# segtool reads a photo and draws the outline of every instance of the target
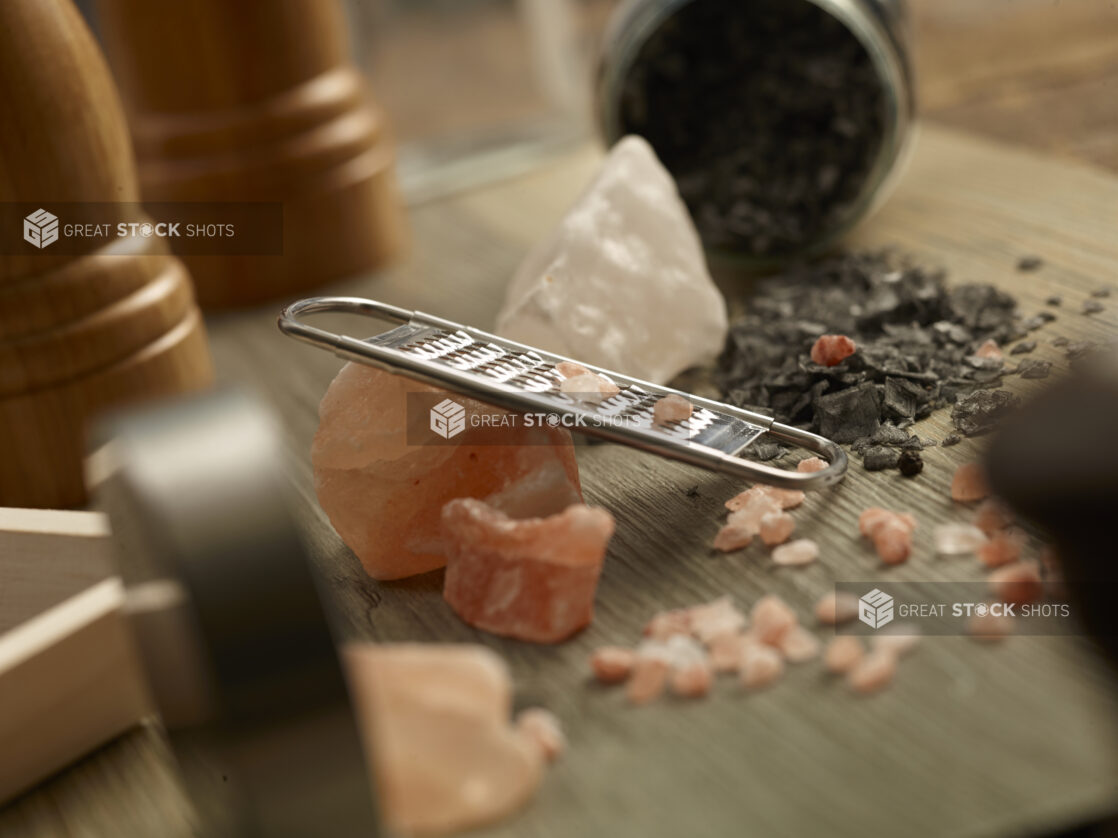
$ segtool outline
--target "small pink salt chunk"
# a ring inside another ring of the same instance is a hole
[[[638,657],[626,686],[626,695],[629,702],[634,705],[642,705],[652,702],[663,693],[668,677],[670,668],[667,662],[661,659],[652,657]]]
[[[775,548],[772,553],[773,563],[782,566],[802,566],[813,562],[819,557],[819,549],[817,543],[813,540],[804,538],[793,541]]]
[[[579,504],[550,517],[516,520],[476,499],[457,499],[445,505],[442,520],[449,547],[443,597],[466,623],[486,631],[535,642],[559,642],[588,624],[592,617],[594,596],[606,548],[615,526],[608,511]]]
[[[766,644],[775,645],[779,643],[784,634],[799,623],[795,613],[780,597],[774,594],[769,594],[758,600],[754,605],[751,612],[752,632],[757,639]]]
[[[615,646],[604,646],[594,651],[590,659],[590,665],[595,678],[603,684],[615,684],[623,682],[629,678],[636,660],[636,653],[631,649]]]
[[[695,698],[705,696],[710,690],[713,679],[713,672],[709,662],[704,661],[692,663],[675,669],[671,672],[670,683],[671,689],[674,695],[686,698]]]
[[[959,466],[953,477],[951,487],[951,498],[958,502],[972,502],[981,500],[987,497],[990,493],[985,473],[981,465],[977,463],[969,463]]]
[[[842,591],[830,591],[822,596],[815,606],[815,614],[820,623],[831,625],[836,625],[851,621],[857,618],[859,609],[858,599],[853,593]]]
[[[1034,562],[1018,562],[995,569],[988,577],[988,582],[991,593],[1003,602],[1018,604],[1027,604],[1039,600],[1043,594],[1043,584],[1038,565]]]
[[[810,457],[799,462],[796,471],[802,473],[814,473],[824,470],[828,465],[826,461],[818,457]]]
[[[856,343],[845,335],[823,335],[817,339],[811,350],[810,357],[813,362],[820,365],[830,367],[838,364],[856,352]]]
[[[620,390],[616,385],[604,378],[594,373],[585,373],[565,379],[560,384],[560,392],[573,397],[580,401],[595,403],[605,400],[617,394]]]
[[[795,528],[795,521],[790,515],[784,512],[770,512],[762,516],[760,523],[760,535],[763,542],[768,546],[772,546],[782,544],[788,540]]]
[[[785,660],[790,663],[803,663],[818,656],[821,646],[820,642],[812,633],[802,626],[796,625],[784,633],[780,639],[778,647]]]
[[[832,639],[828,644],[823,655],[823,665],[827,671],[833,674],[840,674],[848,672],[860,663],[865,653],[863,646],[858,637],[851,635],[840,635]]]
[[[999,531],[987,542],[976,550],[979,559],[988,567],[993,568],[1011,564],[1017,561],[1020,557],[1023,544],[1023,540],[1020,534],[1011,530]]]
[[[952,556],[973,553],[987,541],[986,534],[979,528],[973,525],[953,522],[937,526],[932,533],[936,554]]]
[[[711,665],[716,672],[735,672],[739,670],[747,646],[758,642],[749,635],[738,633],[724,633],[711,639],[708,644],[708,648]]]
[[[758,506],[764,506],[770,509],[774,507],[780,508],[779,503],[770,496],[770,488],[761,484],[757,484],[741,492],[725,502],[724,506],[731,512],[735,512]]]
[[[989,338],[975,351],[973,357],[984,359],[1003,359],[1003,354],[996,342]]]
[[[643,634],[647,637],[662,640],[676,634],[689,634],[691,630],[691,617],[688,609],[675,609],[655,614],[643,629]]]
[[[894,623],[887,628],[872,636],[870,640],[871,646],[875,652],[880,651],[889,653],[899,658],[910,653],[916,649],[920,642],[921,636],[919,629],[914,625],[902,623]]]
[[[983,614],[975,614],[969,620],[967,626],[968,634],[975,640],[986,642],[994,642],[1002,640],[1014,632],[1014,623],[1013,618],[1001,613],[992,613],[988,611]]]
[[[872,538],[876,529],[887,522],[896,520],[903,524],[910,532],[916,529],[916,522],[912,515],[907,513],[898,513],[878,507],[869,507],[862,512],[859,518],[859,529],[862,535]]]
[[[1006,528],[1013,523],[1013,517],[1002,501],[995,498],[987,498],[978,507],[975,513],[974,524],[988,536],[992,536],[997,532]]]
[[[729,596],[723,596],[708,603],[694,606],[687,610],[691,632],[703,642],[708,642],[723,634],[740,632],[745,628],[747,621],[745,616],[733,603]]]
[[[562,754],[566,747],[566,741],[558,718],[551,712],[543,708],[536,707],[523,710],[516,716],[515,725],[518,732],[539,749],[546,762],[553,762]]]
[[[863,694],[870,694],[878,691],[889,685],[893,679],[896,671],[897,662],[896,655],[889,651],[877,649],[864,657],[847,672],[847,682],[854,691]]]
[[[859,527],[862,534],[870,538],[879,557],[886,564],[898,564],[906,560],[910,554],[912,533],[915,528],[915,521],[911,515],[893,512],[877,507],[870,507],[859,516]]]
[[[752,542],[753,534],[749,528],[732,522],[728,522],[720,528],[713,542],[714,549],[724,552],[732,552],[748,546]]]
[[[567,379],[582,375],[587,375],[591,374],[587,368],[575,362],[567,361],[561,361],[555,365],[555,368],[563,378]]]
[[[740,667],[740,681],[746,689],[759,689],[770,685],[780,678],[784,670],[784,661],[777,650],[767,646],[758,644],[748,646],[742,659]]]
[[[684,397],[674,394],[670,394],[658,400],[653,407],[653,424],[662,426],[687,420],[692,414],[692,403]]]

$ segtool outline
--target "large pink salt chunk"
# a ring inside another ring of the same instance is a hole
[[[817,339],[811,350],[810,357],[813,362],[820,365],[830,367],[838,364],[855,353],[856,345],[854,341],[845,335],[823,335]]]
[[[682,396],[675,394],[670,394],[656,401],[653,407],[653,425],[663,426],[687,420],[692,414],[693,408],[691,402]]]
[[[482,826],[508,816],[528,802],[541,781],[544,759],[543,750],[510,724],[511,681],[503,660],[482,646],[419,644],[359,644],[345,647],[342,655],[360,728],[373,764],[382,812],[394,833],[441,835]]]
[[[343,541],[353,550],[367,572],[376,579],[396,579],[436,569],[446,564],[440,525],[441,508],[450,500],[461,497],[485,498],[496,493],[515,494],[511,487],[522,486],[544,515],[582,501],[571,436],[564,428],[482,427],[467,429],[471,444],[448,444],[430,430],[427,410],[408,409],[409,394],[443,395],[436,388],[352,362],[345,366],[331,384],[319,408],[320,423],[311,448],[315,487],[319,502]],[[452,399],[466,410],[466,415],[501,413],[497,408],[455,395]],[[429,436],[433,444],[409,444],[409,429],[413,440]]]
[[[977,501],[985,498],[991,493],[984,470],[979,463],[969,463],[959,466],[953,476],[951,487],[951,496],[954,501],[964,503]]]
[[[461,498],[446,504],[441,518],[448,544],[448,558],[443,597],[466,623],[489,632],[536,642],[559,642],[588,624],[592,616],[594,595],[607,544],[615,528],[612,516],[604,510],[577,504],[547,518],[512,519],[482,501]]]

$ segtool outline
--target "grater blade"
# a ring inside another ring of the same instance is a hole
[[[288,305],[277,320],[280,330],[288,336],[332,351],[336,356],[416,379],[514,412],[555,414],[567,418],[578,431],[711,470],[783,488],[816,489],[836,483],[844,476],[848,462],[844,451],[833,442],[815,434],[778,423],[770,417],[630,377],[535,348],[447,320],[366,299],[350,297],[314,297]],[[828,467],[815,473],[801,473],[775,468],[741,456],[762,435],[809,450],[828,460]],[[620,392],[599,402],[586,402],[559,390],[563,377],[554,367],[562,361],[573,361],[614,383]],[[396,324],[393,328],[365,340],[310,326],[302,317],[327,312],[357,314]],[[690,401],[693,411],[689,419],[664,425],[652,424],[653,406],[657,400],[673,393]]]

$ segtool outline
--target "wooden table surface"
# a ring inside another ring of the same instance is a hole
[[[209,328],[222,380],[256,391],[282,420],[293,473],[303,495],[300,518],[356,639],[482,642],[502,653],[513,667],[519,703],[547,705],[563,719],[572,747],[549,773],[535,801],[520,816],[482,834],[495,836],[948,835],[1018,835],[1051,830],[1118,810],[1118,691],[1091,651],[1072,638],[1015,637],[1001,647],[983,647],[964,638],[928,638],[902,669],[894,689],[870,699],[854,697],[806,664],[769,692],[745,696],[727,679],[706,701],[629,709],[620,694],[587,684],[587,651],[604,642],[631,643],[652,611],[730,593],[746,605],[768,590],[783,594],[806,617],[812,601],[837,580],[978,579],[977,562],[935,560],[929,539],[935,522],[961,518],[946,495],[953,466],[976,456],[976,443],[928,450],[926,473],[914,481],[854,468],[844,485],[811,498],[797,514],[798,531],[822,543],[822,561],[806,569],[774,569],[756,547],[728,556],[709,552],[724,500],[740,488],[728,480],[615,446],[583,446],[579,461],[588,500],[609,507],[618,519],[590,629],[564,645],[541,647],[488,636],[462,625],[441,599],[439,573],[391,584],[372,583],[331,529],[314,501],[307,455],[318,401],[339,364],[333,357],[280,338],[271,309],[210,318]],[[1109,339],[1118,334],[1118,302],[1091,318],[1077,311],[1091,289],[1118,282],[1118,178],[1097,170],[926,125],[907,174],[894,198],[854,236],[853,246],[893,244],[949,269],[954,279],[991,281],[1014,292],[1028,315],[1052,292],[1066,300],[1035,354],[1064,364],[1050,337]],[[592,174],[599,153],[586,148],[528,176],[417,208],[412,214],[415,245],[411,260],[381,276],[361,278],[326,290],[369,296],[486,327],[491,326],[505,282],[531,244],[547,231]],[[190,815],[158,733],[147,727],[126,735],[0,811],[0,836],[190,836]],[[870,503],[910,506],[921,516],[914,558],[905,566],[883,572],[854,534],[857,511]],[[1077,146],[1042,135],[1033,145],[1117,166],[1098,143]],[[939,104],[953,123],[965,109],[966,84],[941,82]],[[1040,255],[1047,265],[1036,274],[1018,274],[1013,265],[1021,255]],[[916,428],[921,435],[941,439],[948,427],[941,413]],[[730,276],[720,280],[730,300],[745,300],[749,283]],[[1063,1],[1079,19],[1084,2]],[[1031,16],[1043,4],[1021,0]],[[1114,18],[1114,4],[1094,4]]]

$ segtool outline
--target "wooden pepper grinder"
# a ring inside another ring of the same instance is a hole
[[[83,475],[84,427],[88,418],[108,408],[150,397],[201,389],[211,384],[213,373],[203,325],[185,265],[166,252],[159,237],[89,238],[88,245],[40,240],[38,246],[23,241],[18,220],[5,223],[0,277],[0,506],[66,507],[84,504],[86,497]],[[126,121],[104,58],[71,0],[5,0],[0,5],[0,100],[5,103],[0,129],[0,201],[30,213],[44,209],[54,221],[40,214],[34,220],[50,238],[76,209],[100,206],[98,220],[115,228],[118,221],[135,222],[139,194]]]
[[[158,4],[145,0],[97,0],[100,30],[128,112],[136,148],[143,196],[146,201],[274,201],[283,203],[283,255],[182,255],[192,271],[203,308],[229,307],[298,296],[306,289],[377,267],[399,251],[405,238],[403,217],[394,182],[394,159],[382,115],[368,99],[362,77],[350,60],[344,15],[336,0],[182,0]]]

